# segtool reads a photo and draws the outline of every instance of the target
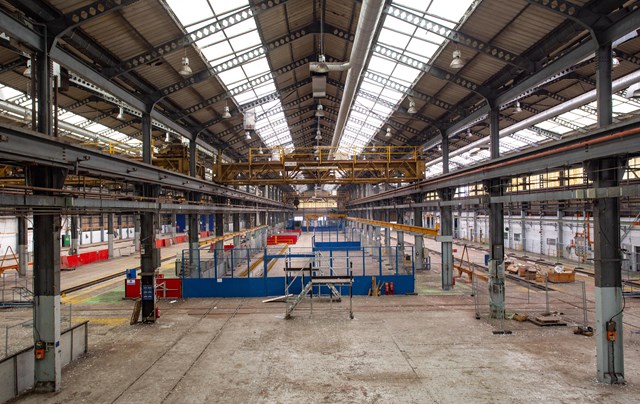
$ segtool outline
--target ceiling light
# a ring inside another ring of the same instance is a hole
[[[251,136],[250,132],[248,130],[246,133],[246,140],[250,140],[252,139]]]
[[[23,72],[23,76],[28,77],[26,78],[31,78],[32,71],[31,68],[31,59],[28,59],[27,62],[26,68]]]
[[[185,56],[182,58],[181,63],[182,65],[179,71],[179,74],[184,77],[186,77],[192,75],[192,70],[189,65],[189,60],[187,56],[186,55],[187,51],[185,47]]]
[[[121,120],[124,119],[124,109],[121,105],[119,108],[119,111],[116,118]]]
[[[409,102],[409,107],[407,111],[407,113],[412,114],[418,113],[417,112],[415,101],[411,100]]]
[[[321,132],[319,128],[316,132],[315,140],[322,140]]]
[[[325,115],[324,110],[322,104],[318,104],[317,107],[317,109],[315,115],[317,117],[324,117]]]
[[[520,104],[519,101],[516,101],[514,112],[514,113],[518,113],[522,112],[522,109]]]
[[[389,126],[386,131],[385,137],[388,138],[389,138],[393,135],[391,133],[391,129]]]
[[[264,154],[262,147],[260,147],[258,153],[260,154]]]
[[[621,63],[620,59],[617,57],[616,53],[612,51],[612,57],[611,64],[611,68],[614,69],[620,65]]]
[[[231,118],[230,109],[228,105],[225,105],[224,108],[222,116],[223,119],[226,119]]]
[[[470,128],[468,128],[467,131],[467,137],[469,138],[473,136],[473,135]]]
[[[437,147],[438,151],[441,151],[442,149],[442,147],[439,143]]]
[[[170,141],[170,136],[169,132],[166,132],[165,139],[165,143],[169,143]]]
[[[453,51],[453,58],[450,64],[450,67],[454,69],[458,69],[462,68],[465,64],[461,57],[461,51],[457,49]]]

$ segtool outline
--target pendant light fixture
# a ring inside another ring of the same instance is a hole
[[[184,57],[182,57],[181,64],[182,65],[179,71],[179,74],[184,77],[187,77],[193,74],[192,69],[191,69],[189,64],[189,60],[187,56],[187,51],[185,47]]]
[[[465,64],[462,58],[461,57],[461,51],[457,49],[455,49],[452,54],[453,58],[450,64],[450,67],[457,70],[462,68]]]

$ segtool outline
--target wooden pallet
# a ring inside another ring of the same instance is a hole
[[[529,321],[536,325],[543,327],[558,326],[565,326],[568,324],[557,319],[546,320],[540,318],[542,317],[540,316],[537,317],[529,317],[528,320]]]

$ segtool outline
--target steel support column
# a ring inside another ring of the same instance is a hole
[[[73,214],[71,217],[71,239],[70,252],[69,250],[70,255],[78,254],[79,248],[79,232],[80,216]]]
[[[401,255],[403,258],[404,254],[404,232],[402,231],[398,231],[396,232],[397,238],[397,253]],[[404,224],[404,214],[402,210],[396,210],[396,222],[399,224]]]
[[[156,245],[156,230],[158,227],[158,220],[159,216],[158,212],[145,212],[140,215],[141,243],[141,276],[142,298],[142,321],[149,323],[156,322],[155,276],[157,269],[160,265],[160,252]],[[157,198],[160,193],[160,187],[152,185],[142,185],[138,191],[142,196],[150,198]]]
[[[21,215],[17,217],[18,223],[18,238],[17,242],[18,248],[17,255],[18,253],[18,274],[23,277],[27,275],[28,265],[29,265],[28,242],[28,230],[27,219],[25,215]]]
[[[415,258],[415,269],[420,270],[424,269],[424,246],[423,237],[421,234],[417,234],[414,236]],[[414,226],[423,227],[422,208],[414,208]]]
[[[489,238],[490,252],[489,250],[490,267],[495,266],[496,270],[492,272],[490,268],[489,281],[490,312],[492,318],[503,318],[505,311],[505,282],[503,266],[504,258],[504,212],[502,203],[489,203]],[[504,194],[505,184],[499,179],[489,181],[489,196],[500,196]]]
[[[521,235],[522,251],[525,252],[527,251],[526,242],[527,242],[526,231],[526,223],[527,211],[522,209],[521,214]]]
[[[114,223],[114,213],[107,213],[107,238],[108,254],[108,258],[110,259],[114,258],[114,240],[115,236]]]
[[[238,213],[234,213],[233,215],[232,213],[233,233],[241,231],[240,226],[240,214]],[[235,248],[238,248],[240,244],[240,237],[241,236],[237,235],[233,237],[233,244]]]
[[[134,215],[134,251],[136,252],[140,252],[140,247],[141,247],[140,243],[141,221],[140,216],[138,215]]]
[[[142,148],[143,162],[147,164],[152,164],[152,130],[151,115],[147,112],[143,112],[141,117],[142,125]]]
[[[623,327],[623,304],[621,270],[619,197],[594,199],[593,206],[595,251],[594,256],[596,315],[596,332],[597,378],[599,382],[612,384],[624,382]],[[611,44],[598,48],[596,55],[596,72],[598,119],[599,128],[612,123],[611,53]],[[613,187],[618,185],[623,172],[620,161],[613,157],[588,162],[587,167],[589,178],[593,181],[596,188]]]
[[[448,290],[453,287],[453,250],[452,246],[453,236],[453,230],[452,207],[449,205],[440,206],[441,223],[440,224],[441,250],[441,263],[442,267],[441,271],[442,277],[442,290]],[[437,191],[441,201],[450,201],[453,197],[455,189],[451,188],[445,188]]]
[[[443,174],[449,173],[449,140],[446,134],[446,132],[442,132],[441,135],[441,144],[442,160]]]
[[[214,244],[214,253],[217,276],[221,277],[225,270],[223,259],[224,240],[217,240]],[[214,218],[215,236],[220,237],[224,235],[224,214],[220,212],[216,212]],[[226,198],[220,197],[216,197],[216,202],[221,205],[226,202]]]
[[[33,311],[34,341],[36,346],[42,345],[45,350],[44,359],[35,359],[35,390],[41,392],[58,391],[61,386],[60,312],[60,240],[61,218],[60,212],[52,214],[33,215],[33,239],[34,251],[33,274]],[[54,189],[62,189],[66,175],[66,170],[51,167],[39,166],[29,167],[27,174],[28,185],[41,188]],[[33,191],[40,195],[49,195],[49,191]]]
[[[172,213],[170,216],[170,234],[172,238],[175,238],[176,234],[176,227],[177,219],[177,215],[176,213]]]
[[[564,246],[563,225],[563,221],[564,213],[561,209],[557,209],[557,234],[558,236],[556,244],[556,256],[559,258],[563,258],[564,253]]]
[[[188,225],[189,255],[190,271],[192,277],[197,271],[199,264],[199,235],[200,231],[199,213],[190,213],[187,215]],[[199,195],[190,194],[191,201],[199,200]]]

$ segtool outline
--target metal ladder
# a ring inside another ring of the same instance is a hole
[[[286,320],[291,318],[291,314],[306,295],[308,294],[312,287],[312,283],[310,279],[309,281],[305,286],[301,292],[297,295],[291,303],[292,304],[287,304],[287,308],[285,316]]]

